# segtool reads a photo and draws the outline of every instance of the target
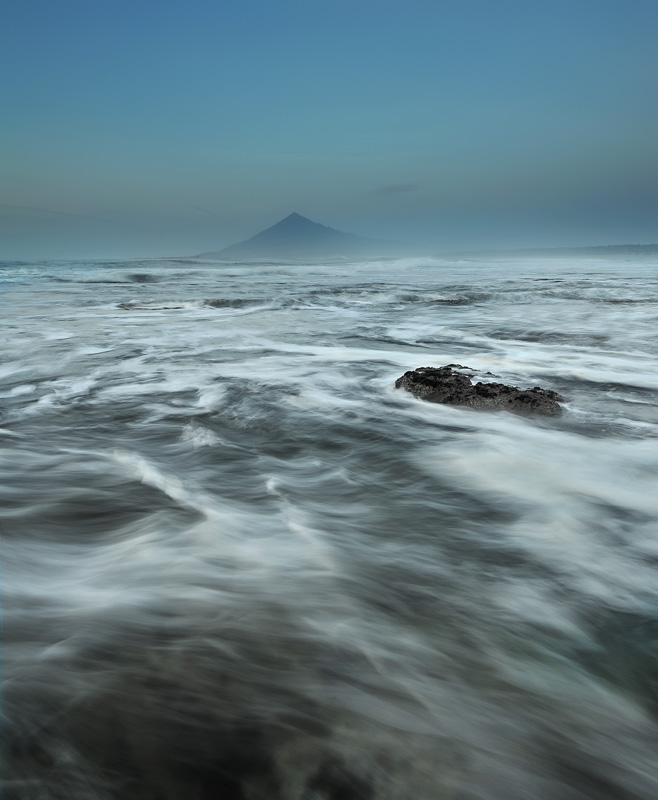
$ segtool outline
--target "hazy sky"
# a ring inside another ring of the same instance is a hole
[[[4,0],[0,17],[3,87],[1,99],[0,258],[189,253],[212,249],[246,237],[294,210],[330,226],[365,235],[454,246],[494,242],[550,244],[658,242],[658,1],[652,0],[197,0]]]

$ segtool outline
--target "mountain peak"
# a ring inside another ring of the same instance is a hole
[[[354,235],[342,232],[313,221],[296,212],[292,212],[288,216],[249,239],[226,248],[218,253],[210,253],[204,255],[225,258],[293,258],[298,259],[336,257],[360,254],[371,248],[373,243]]]
[[[216,253],[203,253],[206,258],[238,258],[259,259],[280,258],[305,259],[354,257],[381,250],[382,244],[331,228],[316,222],[294,211],[270,227],[243,241],[225,248]]]
[[[293,226],[297,228],[304,226],[308,228],[315,227],[318,229],[327,227],[313,221],[306,217],[296,212],[293,212],[274,225],[272,228],[289,227]]]

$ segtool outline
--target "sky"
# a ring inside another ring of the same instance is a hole
[[[435,248],[658,242],[658,2],[652,0],[208,0],[4,0],[0,14],[1,107],[0,146],[0,258],[40,258],[185,255],[221,247],[249,236],[294,211],[344,231]]]

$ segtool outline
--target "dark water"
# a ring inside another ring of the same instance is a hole
[[[0,462],[4,653],[4,800],[522,800],[621,800],[658,798],[658,262],[645,259],[617,261],[443,262],[420,260],[300,267],[163,262],[5,264],[1,267]],[[567,399],[561,419],[536,419],[427,404],[392,386],[404,370],[453,362],[492,372],[503,382],[556,389]]]

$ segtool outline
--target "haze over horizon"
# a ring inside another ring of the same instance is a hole
[[[327,226],[366,237],[393,239],[431,248],[649,243],[658,241],[658,53],[654,45],[658,6],[649,0],[538,4],[509,0],[454,3],[323,0],[221,4],[200,0],[192,5],[118,1],[103,6],[77,0],[11,0],[5,5],[1,57],[5,76],[0,193],[0,258],[180,255],[218,249],[249,237],[295,210]]]

